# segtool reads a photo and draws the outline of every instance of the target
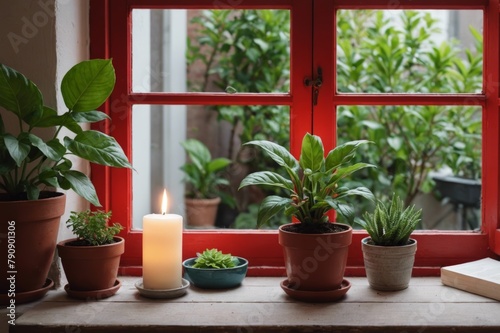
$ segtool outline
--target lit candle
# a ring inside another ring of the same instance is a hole
[[[145,289],[160,290],[164,290],[178,288],[182,286],[182,231],[183,221],[182,216],[175,214],[167,214],[167,199],[166,190],[164,190],[162,204],[162,214],[148,214],[143,217],[143,284]]]

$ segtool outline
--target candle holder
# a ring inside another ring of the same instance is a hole
[[[148,298],[159,299],[168,299],[177,298],[182,296],[187,293],[187,289],[190,285],[190,282],[182,277],[182,286],[178,288],[160,290],[148,289],[144,288],[143,279],[135,283],[135,286],[139,292],[141,296]]]

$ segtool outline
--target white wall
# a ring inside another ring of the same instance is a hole
[[[37,84],[44,97],[45,104],[62,112],[65,110],[59,88],[62,77],[69,68],[81,60],[88,59],[88,0],[17,0],[15,1],[1,1],[0,6],[0,62],[16,69],[28,77]],[[71,210],[80,210],[89,207],[87,202],[69,190],[65,214],[62,218],[59,239],[64,239],[72,236],[64,224]],[[6,110],[0,110],[8,131],[16,131],[18,125]],[[89,172],[88,163],[75,160],[75,166],[83,172]],[[55,129],[50,129],[41,136],[53,135]]]
[[[89,59],[89,47],[88,0],[56,0],[56,72],[57,110],[61,113],[67,110],[60,92],[60,84],[65,73],[73,66],[77,63]],[[89,207],[89,203],[72,191],[67,191],[67,202],[66,211],[61,220],[63,222],[69,218],[70,211],[82,211]],[[78,158],[71,158],[74,168],[88,175],[90,174],[90,167],[89,163]],[[73,237],[71,232],[67,229],[64,223],[61,223],[59,234],[59,239],[65,239]],[[59,135],[61,138],[74,135],[69,131],[64,129]]]

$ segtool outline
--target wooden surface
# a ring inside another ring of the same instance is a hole
[[[68,298],[63,290],[52,291],[38,304],[30,308],[16,320],[16,325],[10,327],[10,332],[242,332],[396,332],[400,333],[407,332],[500,332],[500,302],[441,285],[439,278],[413,278],[408,289],[400,292],[378,292],[371,289],[364,278],[353,277],[349,279],[353,285],[344,299],[335,303],[319,304],[305,303],[292,300],[278,287],[282,278],[247,277],[241,287],[229,290],[213,291],[190,287],[185,296],[171,300],[152,300],[141,297],[134,286],[138,277],[120,277],[123,285],[115,296],[101,301],[80,301]]]

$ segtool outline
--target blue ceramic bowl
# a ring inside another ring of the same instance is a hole
[[[221,289],[239,286],[247,274],[248,262],[245,258],[237,257],[239,263],[236,267],[228,268],[216,269],[198,268],[191,267],[194,265],[196,258],[192,258],[188,259],[183,262],[184,272],[184,277],[197,287],[211,289]]]

